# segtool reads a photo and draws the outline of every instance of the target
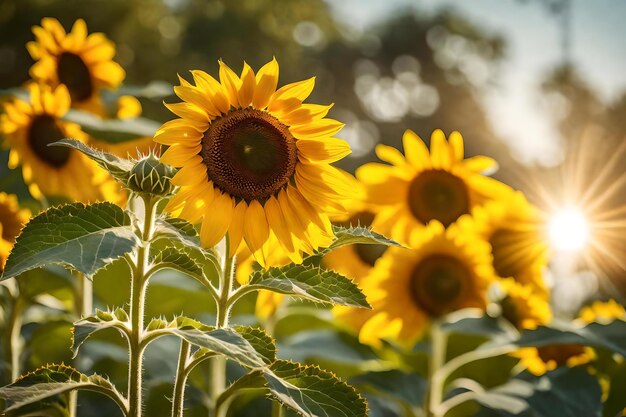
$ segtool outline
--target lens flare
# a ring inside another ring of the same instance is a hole
[[[549,239],[554,249],[566,252],[575,252],[583,250],[589,242],[590,236],[590,231],[589,224],[585,216],[581,210],[575,207],[565,207],[554,214],[550,219],[547,226]]]

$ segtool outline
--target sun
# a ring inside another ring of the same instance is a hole
[[[549,239],[554,249],[565,252],[577,252],[586,248],[590,240],[591,234],[589,223],[582,210],[573,206],[569,206],[556,211],[550,219],[547,226]]]

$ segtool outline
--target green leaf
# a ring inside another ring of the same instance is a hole
[[[126,183],[134,164],[131,160],[124,159],[111,154],[94,149],[75,139],[63,139],[48,145],[51,146],[63,146],[75,149],[83,153],[97,163],[101,167],[110,173],[113,177],[122,182]]]
[[[193,225],[184,219],[170,217],[156,219],[153,237],[154,242],[164,239],[174,241],[188,246],[201,247],[197,231]]]
[[[557,322],[553,323],[552,327],[545,327],[541,326],[534,330],[524,331],[519,338],[512,338],[509,336],[497,338],[493,341],[481,345],[479,349],[490,349],[507,346],[526,347],[537,347],[562,344],[577,344],[607,349],[613,352],[626,356],[626,322],[621,320],[617,320],[608,324],[592,323],[582,328],[566,322]]]
[[[312,366],[303,366],[299,364],[280,360],[274,363],[269,370],[264,370],[264,374],[271,396],[278,401],[305,417],[365,417],[367,413],[367,407],[363,398],[350,386],[336,377],[331,373]]]
[[[414,373],[409,373],[398,370],[387,370],[389,371],[371,372],[351,379],[350,383],[375,393],[380,397],[389,398],[401,401],[415,408],[422,406],[427,392],[428,386],[426,379]]]
[[[365,297],[358,287],[349,279],[335,272],[318,267],[309,265],[290,264],[282,267],[273,267],[266,270],[256,271],[252,274],[249,285],[257,289],[263,289],[294,296],[322,303],[349,306],[370,308]]]
[[[155,265],[157,265],[161,268],[171,268],[185,273],[193,277],[202,277],[202,266],[195,261],[188,252],[192,250],[185,248],[177,249],[172,247],[168,247],[163,250],[158,252],[154,258],[150,261]]]
[[[79,124],[84,132],[103,141],[111,143],[120,143],[143,137],[152,137],[161,125],[161,124],[155,121],[141,117],[125,119],[104,119],[87,112],[73,109],[66,114],[64,119]]]
[[[78,351],[87,338],[97,331],[109,328],[117,328],[122,334],[128,338],[130,331],[130,321],[126,311],[121,308],[119,308],[109,311],[96,310],[95,315],[89,316],[75,322],[73,327],[72,350],[75,358],[78,353]]]
[[[328,252],[346,245],[359,244],[375,244],[387,246],[395,246],[400,247],[403,246],[393,240],[371,230],[370,228],[361,226],[353,226],[347,227],[334,225],[333,230],[335,235],[335,239],[329,247],[324,252]]]
[[[578,417],[582,416],[597,417],[602,416],[602,391],[596,378],[588,373],[583,367],[571,368],[563,367],[539,377],[524,374],[501,386],[485,392],[476,393],[476,400],[488,409],[478,414],[482,417],[491,416],[548,417]]]
[[[152,321],[147,327],[152,330],[147,332],[146,336],[152,340],[164,335],[174,335],[194,345],[225,356],[243,366],[250,368],[264,367],[268,348],[263,344],[262,353],[257,352],[254,346],[246,338],[232,329],[224,328],[216,329],[189,318],[179,317],[168,323],[158,319]],[[256,343],[262,338],[259,334],[254,335],[251,333],[246,336]]]
[[[126,400],[117,390],[109,380],[97,374],[87,376],[68,366],[62,365],[47,365],[23,376],[13,383],[4,387],[0,388],[0,397],[6,399],[9,406],[4,412],[13,411],[25,405],[34,403],[52,396],[79,389],[98,392],[108,396],[115,401],[124,413],[128,408]]]
[[[250,343],[254,348],[263,358],[266,364],[272,364],[276,359],[276,349],[274,340],[263,329],[244,326],[235,326],[234,330]]]
[[[49,209],[30,220],[19,235],[12,251],[7,260],[2,280],[18,276],[23,272],[46,265],[59,264],[76,269],[89,277],[114,260],[133,250],[137,243],[137,239],[133,232],[129,215],[119,207],[111,203],[102,202],[89,205],[75,203]]]

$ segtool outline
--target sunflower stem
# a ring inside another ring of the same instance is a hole
[[[17,285],[12,288],[7,285],[7,291],[11,300],[11,309],[9,314],[6,332],[7,335],[5,348],[8,361],[10,365],[10,383],[16,380],[21,374],[20,358],[21,354],[21,333],[23,316],[22,315],[25,305],[24,301],[17,292]]]
[[[158,198],[143,197],[145,214],[141,228],[141,242],[137,250],[134,264],[132,268],[131,283],[130,311],[131,329],[129,340],[129,366],[128,389],[129,410],[128,417],[142,417],[142,371],[144,346],[143,342],[144,332],[144,312],[146,285],[145,275],[149,268],[149,257],[150,241],[152,236]]]
[[[183,417],[184,403],[185,388],[187,377],[187,363],[189,359],[190,349],[190,344],[185,340],[181,340],[178,363],[173,395],[172,417]]]
[[[233,295],[233,287],[235,264],[235,257],[230,255],[230,242],[227,235],[225,238],[225,252],[220,275],[220,283],[219,287],[216,317],[216,328],[225,328],[229,326],[229,320],[230,310],[232,306],[231,299]],[[226,387],[226,359],[222,356],[217,356],[210,359],[210,374],[211,378],[210,385],[210,396],[212,407],[209,414],[215,417],[220,417],[226,413],[228,407],[217,408],[216,404],[219,397],[224,391]]]
[[[74,315],[77,320],[92,314],[93,306],[93,283],[85,274],[78,272],[75,288],[75,292]],[[68,409],[70,417],[75,417],[77,413],[78,395],[78,390],[73,390],[68,393]]]
[[[434,320],[431,325],[431,353],[429,359],[429,394],[427,403],[427,410],[426,415],[433,417],[441,417],[440,408],[443,398],[443,393],[446,377],[440,371],[445,364],[447,349],[447,334],[443,331],[439,320]]]

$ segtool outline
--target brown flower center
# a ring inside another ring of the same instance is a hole
[[[489,241],[492,248],[493,258],[493,265],[496,272],[500,277],[511,277],[516,278],[537,260],[542,251],[542,247],[537,245],[541,242],[534,231],[521,231],[502,228],[497,230],[490,236]]]
[[[539,357],[546,363],[551,360],[555,361],[558,366],[564,366],[570,358],[584,354],[585,352],[584,346],[577,344],[561,344],[557,345],[550,345],[537,348]]]
[[[413,215],[424,224],[428,223],[431,220],[437,220],[447,227],[459,218],[463,214],[469,213],[469,196],[467,188],[463,180],[456,176],[444,170],[427,170],[417,175],[410,185],[409,189],[408,200],[409,207]]]
[[[89,69],[80,56],[68,52],[64,52],[58,57],[57,72],[58,78],[61,83],[66,85],[68,89],[73,102],[79,102],[88,99],[94,93],[94,88]]]
[[[433,316],[437,317],[452,311],[457,308],[467,285],[471,279],[471,273],[463,263],[454,257],[446,255],[433,255],[419,262],[414,269],[411,278],[411,292],[417,305]]]
[[[266,199],[280,191],[294,174],[297,160],[297,152],[295,140],[285,125],[268,113],[255,109],[247,108],[233,111],[212,122],[209,129],[204,133],[202,154],[209,178],[219,188],[232,196],[248,201]]]
[[[71,152],[69,148],[57,146],[49,147],[46,145],[60,140],[66,138],[65,134],[58,124],[55,118],[49,115],[40,115],[34,117],[29,129],[28,136],[28,141],[31,149],[38,158],[55,168],[60,168],[68,162]]]
[[[370,266],[374,266],[376,261],[383,255],[387,248],[385,245],[373,244],[354,244],[354,250],[361,261]],[[354,214],[347,223],[346,226],[358,226],[369,227],[373,222],[375,215],[370,212],[365,211]]]

